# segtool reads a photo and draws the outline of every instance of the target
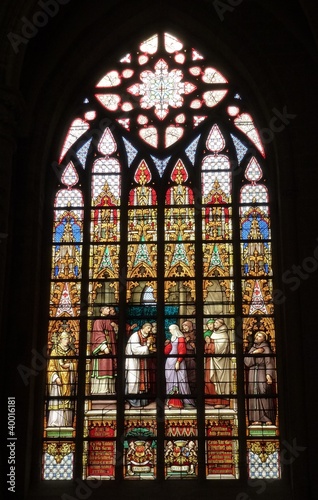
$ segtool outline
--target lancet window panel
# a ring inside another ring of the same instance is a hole
[[[164,443],[165,469],[165,479],[169,480],[178,479],[198,479],[198,445],[197,432],[196,411],[192,410],[190,419],[181,419],[178,415],[178,409],[173,414],[165,419],[165,425],[166,439]],[[183,402],[179,401],[180,409]],[[175,405],[179,402],[175,400]]]
[[[174,34],[159,32],[134,46],[101,75],[94,87],[86,87],[87,96],[76,118],[70,125],[58,156],[61,173],[54,200],[47,343],[48,353],[44,414],[42,479],[58,480],[75,478],[129,481],[218,480],[245,478],[280,478],[278,395],[275,310],[273,298],[274,276],[268,164],[264,147],[247,100],[226,74],[218,69],[212,57],[202,53]]]
[[[210,315],[212,318],[223,314],[224,316],[233,315],[235,311],[236,302],[234,280],[221,277],[219,278],[210,278],[204,279],[203,300],[203,309],[204,315]]]
[[[53,240],[55,244],[52,248],[52,278],[57,279],[61,279],[80,278],[82,269],[82,252],[83,230],[83,197],[81,191],[77,189],[60,189],[56,194],[54,206],[55,206],[54,215]],[[65,182],[69,182],[73,183],[71,175],[65,178]]]
[[[99,207],[91,211],[91,235],[92,241],[97,242],[120,242],[120,210],[116,208],[109,208]]]
[[[203,251],[203,272],[204,276],[209,277],[228,277],[233,276],[233,247],[232,243],[216,241],[212,243],[204,243],[202,247]]]
[[[73,478],[74,458],[75,447],[75,441],[63,441],[59,439],[44,441],[43,445],[42,466],[42,480],[66,480],[71,481]]]
[[[212,440],[210,439],[206,441],[206,475],[207,479],[239,479],[239,473],[238,461],[239,453],[239,445],[238,440],[224,439],[216,439]],[[211,435],[209,426],[207,430],[207,435]],[[231,430],[231,423],[225,427]],[[223,431],[223,427],[221,424],[221,432]]]
[[[83,469],[83,476],[89,480],[100,479],[102,478],[110,480],[115,480],[116,449],[116,421],[113,420],[106,423],[102,421],[91,419],[87,425],[87,433],[90,439],[84,442],[84,459],[85,465]]]
[[[122,447],[123,460],[122,473],[125,480],[152,480],[157,478],[157,424],[155,415],[150,415],[145,419],[130,416],[127,410],[125,414],[124,431],[124,441]]]
[[[114,279],[118,278],[119,268],[119,260],[120,246],[112,244],[104,245],[91,245],[90,252],[90,278],[95,279],[104,278],[102,279],[110,278]]]
[[[80,315],[81,293],[81,283],[72,281],[52,281],[51,285],[50,298],[49,314],[51,318],[57,317],[55,318],[67,319],[67,317],[75,317]],[[48,343],[50,346],[51,323],[49,323],[48,332]]]
[[[70,207],[72,200],[69,193],[65,196],[65,200],[60,199],[64,197],[64,193],[58,193],[62,196],[57,197],[56,206],[61,206],[61,203],[65,204],[65,209],[59,209],[61,208],[55,210],[55,220],[53,236],[53,242],[59,243],[66,241],[74,242],[78,243],[82,242],[83,236],[82,227],[83,229],[83,215],[82,211],[77,209],[76,205],[71,210]],[[82,203],[82,198],[80,195],[78,202]]]

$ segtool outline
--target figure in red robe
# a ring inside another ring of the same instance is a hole
[[[110,306],[103,306],[100,311],[102,318],[95,321],[93,327],[91,338],[91,353],[97,357],[93,359],[93,366],[91,380],[91,394],[115,394],[116,390],[115,389],[117,362],[116,357],[117,352],[116,341],[118,326],[110,317]]]

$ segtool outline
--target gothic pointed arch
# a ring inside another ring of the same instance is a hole
[[[58,157],[61,175],[55,196],[48,332],[49,355],[44,416],[42,480],[74,478],[75,463],[83,479],[148,480],[199,479],[280,478],[279,439],[273,287],[271,218],[266,153],[247,101],[228,75],[221,73],[209,53],[202,53],[172,33],[158,32],[134,45],[108,68],[92,88],[88,88],[78,116],[71,123]]]

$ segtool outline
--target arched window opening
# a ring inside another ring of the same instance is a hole
[[[113,65],[86,96],[83,112],[71,123],[60,156],[61,179],[55,194],[48,346],[49,354],[44,422],[42,479],[57,480],[83,478],[138,480],[280,478],[275,335],[270,208],[265,151],[248,106],[233,83],[215,67],[213,61],[172,34],[158,33],[142,42]]]

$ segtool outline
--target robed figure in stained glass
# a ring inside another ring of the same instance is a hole
[[[48,384],[50,400],[48,406],[49,413],[48,418],[48,427],[68,427],[72,426],[73,416],[73,407],[71,399],[75,383],[77,361],[71,358],[76,355],[74,349],[71,345],[71,336],[69,332],[63,331],[59,336],[57,344],[52,348],[51,357],[48,364]]]
[[[211,320],[206,324],[212,329],[205,332],[205,353],[210,355],[206,357],[205,366],[205,394],[211,396],[215,395],[219,397],[206,399],[206,404],[213,405],[217,408],[223,407],[229,405],[229,400],[222,395],[228,395],[230,392],[230,359],[226,356],[229,352],[229,339],[226,326],[223,319],[219,318],[214,321]]]
[[[212,362],[210,356],[215,354],[215,348],[213,340],[211,340],[212,330],[207,330],[204,334],[205,343],[204,350],[206,355],[205,362],[205,374],[204,378],[205,384],[205,395],[208,396],[205,400],[205,404],[213,406],[218,404],[223,405],[228,404],[228,400],[217,398],[217,394],[214,383],[211,380],[211,366]]]
[[[153,339],[150,335],[153,326],[149,323],[144,323],[141,329],[131,334],[127,343],[125,352],[127,357],[125,363],[125,393],[139,395],[149,393],[151,379],[149,371],[149,360],[145,357],[150,354],[150,346],[152,345]],[[136,407],[141,407],[145,406],[149,403],[148,399],[129,398],[128,400],[131,406]]]
[[[248,377],[248,394],[257,396],[248,400],[248,416],[250,424],[254,425],[261,424],[271,425],[275,423],[275,411],[274,400],[271,396],[273,393],[273,384],[275,376],[275,364],[272,351],[270,346],[266,339],[266,334],[261,331],[257,331],[254,337],[255,343],[248,352],[249,355],[244,358],[245,365],[249,368]]]
[[[92,354],[97,357],[93,359],[93,367],[91,381],[91,394],[115,394],[115,387],[117,363],[115,356],[116,354],[116,338],[118,327],[118,325],[110,318],[111,308],[107,306],[100,309],[102,318],[95,321],[93,327],[91,338],[91,344]]]
[[[190,395],[191,391],[189,386],[185,359],[185,355],[187,351],[186,344],[183,332],[182,333],[177,325],[170,325],[169,330],[171,334],[171,338],[167,341],[164,349],[165,355],[168,356],[166,360],[165,367],[166,389],[166,393],[171,396],[167,402],[168,407],[182,408],[186,405],[194,405],[193,399],[183,398],[178,398],[179,395]]]

